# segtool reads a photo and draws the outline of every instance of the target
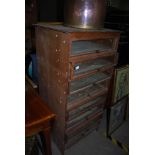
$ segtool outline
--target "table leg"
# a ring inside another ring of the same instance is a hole
[[[46,128],[48,129],[44,129],[42,132],[43,138],[43,144],[44,142],[43,146],[44,144],[45,155],[52,155],[51,142],[51,128]]]

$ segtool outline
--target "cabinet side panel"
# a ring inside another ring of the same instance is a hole
[[[57,142],[58,146],[62,151],[64,147],[64,136],[65,126],[66,104],[67,100],[68,84],[68,71],[69,43],[68,36],[64,33],[52,30],[36,27],[36,41],[37,57],[38,61],[39,83],[39,90],[40,94],[44,100],[48,103],[53,110],[56,115],[56,120],[54,124],[54,129],[55,141]]]

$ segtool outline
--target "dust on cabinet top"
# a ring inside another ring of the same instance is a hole
[[[107,29],[108,28],[98,29],[89,29],[75,28],[62,25],[58,24],[46,23],[37,23],[39,24],[35,24],[35,26],[41,27],[54,30],[59,31],[66,33],[79,32],[120,32],[119,30]]]

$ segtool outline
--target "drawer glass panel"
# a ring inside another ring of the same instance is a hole
[[[97,127],[98,124],[94,124],[97,126],[93,126],[89,128],[87,128],[84,130],[80,132],[79,132],[72,137],[67,140],[67,143],[65,147],[67,148],[71,145],[75,143],[79,140],[85,136],[86,136],[90,133],[94,131]]]
[[[70,94],[71,94],[77,91],[78,90],[82,89],[80,88],[89,87],[93,85],[93,84],[99,81],[101,81],[109,79],[111,77],[110,73],[103,72],[99,72],[97,73],[92,75],[88,77],[80,79],[81,80],[73,80],[70,84]]]
[[[101,51],[103,52],[108,50],[112,50],[113,48],[113,43],[114,39],[109,38],[105,38],[107,39],[98,40],[84,41],[86,40],[77,41],[73,41],[71,47],[71,55],[77,55],[89,53],[93,53],[97,51]]]
[[[79,100],[88,96],[88,93],[89,89],[90,88],[86,89],[77,93],[72,94],[68,96],[68,102],[69,104],[75,101],[76,103],[76,100]]]
[[[70,127],[66,128],[66,134],[68,135],[77,131],[87,126],[91,123],[95,121],[96,120],[101,119],[103,112],[103,110],[99,110],[101,111],[98,111],[88,117],[80,123],[77,123],[75,124]]]
[[[102,91],[107,89],[105,86],[105,85],[100,86],[99,84],[97,85],[93,85],[93,86],[86,89],[70,95],[68,97],[68,104],[70,105],[79,101],[86,98],[86,97],[95,95],[95,94],[99,92],[100,93]]]
[[[94,108],[86,112],[78,117],[76,117],[76,118],[71,120],[67,122],[67,127],[71,127],[71,126],[80,124],[82,122],[87,120],[89,116],[94,115],[96,113],[102,111],[97,107]]]
[[[99,120],[98,118],[94,120],[85,126],[79,129],[72,133],[66,134],[66,136],[68,139],[72,137],[77,135],[77,134],[82,132],[88,129],[94,128],[95,126],[95,129],[97,125],[98,126],[99,121],[100,123],[100,118]]]
[[[103,58],[92,60],[87,61],[75,64],[74,67],[74,75],[77,75],[85,73],[91,71],[99,69],[107,66],[115,64],[114,63],[114,56],[109,57]]]
[[[101,96],[97,98],[88,102],[85,104],[84,104],[73,110],[68,113],[69,119],[68,117],[69,120],[72,119],[77,116],[84,112],[91,110],[90,109],[100,105],[104,105],[106,97]]]

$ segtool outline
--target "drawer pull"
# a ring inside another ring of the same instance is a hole
[[[76,71],[80,69],[80,66],[78,65],[74,67],[75,72]]]

